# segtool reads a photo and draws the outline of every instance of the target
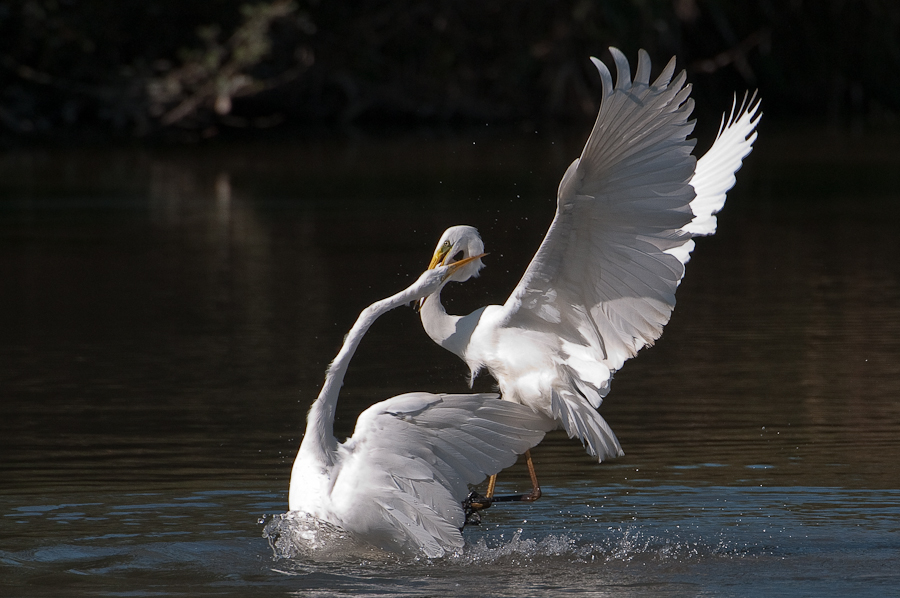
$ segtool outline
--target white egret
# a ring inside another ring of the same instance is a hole
[[[421,303],[420,314],[424,329],[436,343],[456,354],[468,365],[472,379],[484,367],[495,377],[504,400],[520,403],[557,420],[571,437],[578,437],[598,461],[624,454],[615,434],[596,410],[608,392],[613,373],[644,347],[655,343],[675,306],[675,293],[694,245],[693,237],[715,233],[716,217],[743,161],[752,149],[760,104],[754,97],[725,115],[713,146],[699,161],[690,155],[695,141],[686,139],[695,124],[688,119],[693,107],[684,71],[673,79],[675,58],[650,85],[650,59],[642,49],[633,82],[628,62],[620,50],[610,48],[618,73],[615,85],[606,65],[592,57],[601,77],[603,93],[597,119],[580,157],[569,166],[560,183],[555,218],[520,282],[504,305],[489,305],[462,317],[447,314],[440,300],[440,288]],[[442,235],[429,268],[482,254],[485,248],[475,228],[455,225]],[[461,267],[445,281],[466,281],[483,267],[480,258]],[[533,498],[541,495],[536,483]]]
[[[321,391],[308,413],[306,430],[291,472],[289,508],[346,531],[357,541],[394,551],[437,557],[463,546],[461,530],[466,520],[462,504],[468,493],[468,484],[474,484],[516,462],[518,455],[537,444],[555,423],[527,408],[499,400],[496,394],[449,395],[417,392],[400,395],[371,406],[359,416],[352,437],[340,444],[332,433],[338,393],[351,358],[368,328],[380,315],[400,305],[416,301],[437,289],[446,277],[468,263],[464,259],[445,268],[427,271],[410,287],[363,310],[329,369]]]

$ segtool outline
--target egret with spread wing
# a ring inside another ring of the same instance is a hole
[[[380,315],[398,306],[418,300],[436,290],[447,277],[479,256],[424,273],[414,284],[398,294],[372,304],[361,313],[328,371],[322,390],[308,413],[306,431],[292,470],[289,495],[289,508],[349,533],[355,540],[393,551],[436,557],[464,546],[460,530],[466,521],[462,503],[468,494],[468,486],[515,463],[517,456],[538,443],[555,422],[525,407],[498,400],[496,394],[449,395],[420,392],[404,394],[373,405],[359,416],[353,436],[340,444],[332,433],[338,394],[350,360],[366,331]]]
[[[421,303],[420,315],[425,330],[434,341],[459,356],[469,366],[472,378],[484,367],[496,378],[503,398],[554,418],[599,461],[624,454],[615,434],[596,410],[609,390],[612,374],[642,348],[654,344],[675,307],[675,294],[694,246],[693,237],[715,233],[716,217],[756,136],[759,102],[753,99],[732,108],[710,150],[697,161],[693,155],[690,89],[684,71],[673,79],[674,57],[651,85],[649,56],[641,49],[633,82],[628,62],[619,50],[610,47],[618,72],[615,82],[605,64],[592,58],[601,76],[603,92],[598,116],[580,157],[570,165],[559,184],[556,216],[525,274],[504,305],[489,305],[463,317],[447,314],[440,300],[440,288]],[[484,246],[475,228],[455,225],[440,237],[430,268],[483,254]],[[449,276],[447,281],[463,281],[478,274],[482,260],[472,260]],[[536,483],[532,495],[541,496]]]

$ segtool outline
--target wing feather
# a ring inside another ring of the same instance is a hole
[[[726,119],[724,115],[717,137],[709,151],[698,160],[695,174],[691,181],[696,193],[696,198],[690,205],[695,216],[685,230],[695,235],[709,235],[715,232],[717,224],[715,215],[724,205],[727,191],[731,189],[735,183],[735,174],[742,165],[742,161],[751,151],[757,135],[755,129],[762,115],[759,111],[760,103],[755,93],[748,99],[746,95],[739,108],[735,97],[730,116]]]
[[[711,148],[698,160],[691,184],[695,191],[696,196],[690,205],[693,215],[692,221],[682,229],[692,236],[705,236],[715,233],[717,225],[716,215],[724,205],[727,191],[736,183],[735,175],[742,165],[742,161],[750,152],[757,135],[755,129],[762,115],[759,111],[760,103],[755,93],[748,98],[746,94],[739,108],[736,95],[728,118],[723,114],[718,134]],[[694,241],[690,239],[680,245],[666,251],[677,258],[684,264],[688,262],[695,245]]]
[[[468,493],[468,487],[513,464],[521,453],[537,444],[556,423],[524,406],[499,400],[496,394],[455,395],[422,393],[408,393],[374,405],[360,415],[352,437],[342,445],[342,453],[334,475],[335,481],[332,494],[343,521],[353,520],[352,528],[367,534],[370,542],[382,529],[385,547],[418,551],[432,557],[462,547],[461,529],[465,519],[461,504]],[[403,546],[396,546],[398,536],[405,539]],[[361,508],[356,501],[365,501],[368,506]],[[343,495],[349,502],[339,502]]]
[[[570,434],[610,439],[593,448],[595,453],[619,454],[620,448],[602,418],[590,416],[583,405],[597,405],[608,390],[609,376],[641,348],[655,342],[675,305],[675,291],[683,273],[683,263],[671,253],[691,238],[685,230],[693,216],[690,205],[696,194],[690,182],[697,162],[691,154],[695,142],[686,138],[693,131],[691,89],[683,72],[673,77],[676,64],[671,60],[653,84],[649,84],[650,60],[641,50],[633,81],[627,61],[620,51],[610,48],[618,72],[614,86],[608,68],[594,59],[604,87],[600,110],[581,156],[571,164],[560,184],[556,216],[538,252],[505,306],[504,326],[546,330],[546,319],[540,324],[540,314],[558,314],[559,325],[553,329],[561,334],[556,361],[573,376],[568,389],[554,396],[555,407]],[[584,365],[592,360],[606,367],[596,370]],[[596,372],[607,371],[607,380],[597,381]],[[594,372],[592,380],[587,380],[578,372]]]
[[[711,149],[698,162],[691,154],[695,141],[687,139],[695,124],[689,118],[693,105],[684,71],[676,75],[674,57],[651,85],[649,55],[640,50],[634,80],[625,56],[615,48],[610,48],[617,71],[615,81],[606,65],[592,57],[601,79],[603,96],[597,118],[580,157],[571,164],[560,182],[556,215],[536,255],[505,305],[499,321],[503,327],[552,333],[559,342],[545,342],[563,382],[551,395],[552,412],[570,433],[587,443],[589,451],[601,458],[622,452],[606,422],[595,411],[608,391],[611,375],[642,348],[655,343],[675,307],[675,294],[694,245],[693,236],[715,233],[716,219],[743,159],[749,154],[756,137],[759,103],[754,96],[738,105],[736,99]]]

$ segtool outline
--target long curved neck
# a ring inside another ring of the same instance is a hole
[[[477,323],[478,313],[474,312],[468,316],[457,316],[448,314],[440,301],[440,290],[427,297],[420,311],[420,317],[425,331],[434,342],[466,361],[466,352],[474,327],[465,325],[475,315],[474,323]]]
[[[297,458],[313,459],[325,466],[331,466],[337,446],[333,431],[334,419],[339,392],[351,359],[364,335],[377,318],[394,308],[417,298],[410,298],[411,292],[409,288],[399,293],[374,303],[363,310],[347,335],[343,344],[337,355],[328,368],[323,386],[317,398],[312,405],[308,414],[306,430]]]

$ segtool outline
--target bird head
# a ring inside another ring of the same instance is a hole
[[[481,258],[484,254],[468,257],[446,265],[438,265],[423,272],[417,281],[410,289],[412,293],[421,297],[426,297],[438,290],[460,270],[467,267],[473,262]]]
[[[484,265],[480,258],[484,256],[484,245],[476,229],[470,226],[460,225],[446,229],[439,241],[428,269],[455,264],[464,260],[466,264],[455,269],[448,278],[448,281],[464,282],[470,278],[477,276]]]
[[[476,229],[470,226],[460,225],[451,227],[444,232],[439,241],[428,268],[430,270],[449,267],[443,278],[442,284],[451,281],[464,282],[470,278],[478,276],[479,272],[484,266],[481,258],[485,256],[483,243]],[[416,306],[417,310],[421,308],[427,297],[419,301]]]

